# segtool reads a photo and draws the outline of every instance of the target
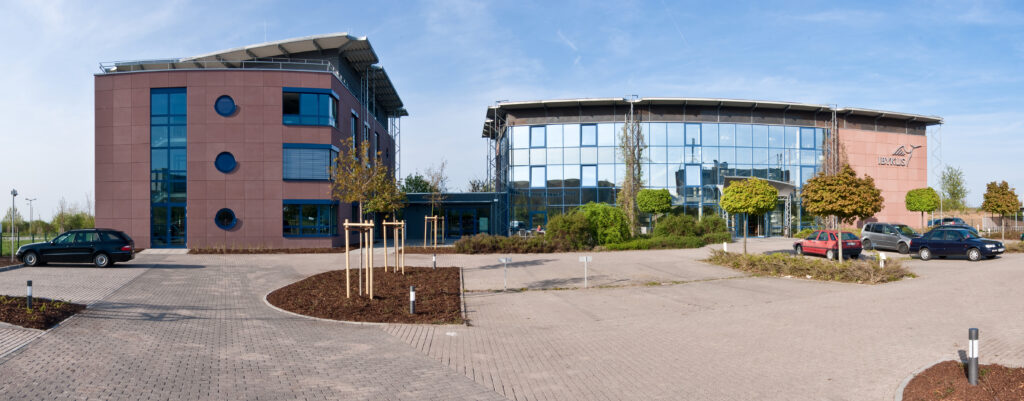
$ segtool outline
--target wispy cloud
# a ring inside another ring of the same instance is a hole
[[[578,49],[574,43],[568,38],[565,36],[561,30],[557,30],[557,35],[564,44],[565,44],[574,51],[578,51]]]

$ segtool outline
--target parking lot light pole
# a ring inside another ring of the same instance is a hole
[[[33,204],[31,203],[37,199],[38,198],[26,198],[26,200],[29,204],[30,208],[30,221],[29,219],[30,227],[30,234],[32,238],[31,242],[35,243],[35,233],[33,229],[34,227]]]

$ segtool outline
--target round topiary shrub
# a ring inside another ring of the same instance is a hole
[[[558,247],[568,250],[582,250],[589,249],[597,244],[597,234],[594,225],[588,220],[586,215],[578,211],[574,211],[570,213],[555,216],[549,219],[545,236],[558,245]]]
[[[602,245],[606,244],[623,242],[631,238],[629,228],[629,224],[627,218],[622,210],[616,207],[603,203],[590,202],[579,207],[576,212],[582,213],[594,228],[596,235],[597,244]]]

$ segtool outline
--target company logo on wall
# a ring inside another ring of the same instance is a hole
[[[894,151],[891,156],[880,156],[877,164],[881,165],[898,166],[905,167],[909,166],[910,161],[915,150],[923,146],[915,146],[911,145],[905,146],[902,145]]]

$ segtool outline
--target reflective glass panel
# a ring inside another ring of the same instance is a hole
[[[563,126],[559,124],[554,124],[546,126],[546,136],[547,134],[546,145],[548,147],[561,147],[563,143]]]
[[[542,165],[546,164],[546,159],[547,149],[541,148],[530,149],[530,165]]]
[[[811,150],[800,150],[801,160],[800,164],[805,165],[816,165],[817,163],[815,151]]]
[[[546,180],[545,167],[531,167],[531,175],[530,184],[531,188],[543,188],[546,184]]]
[[[597,187],[597,175],[596,166],[592,165],[582,165],[581,168],[581,187]]]
[[[752,125],[752,147],[768,147],[768,126],[762,125]]]
[[[597,128],[595,124],[582,124],[581,127],[581,146],[597,146]]]
[[[748,147],[753,145],[752,134],[752,126],[745,124],[739,124],[735,126],[735,142],[736,146],[746,146]]]
[[[720,134],[720,126],[717,124],[702,124],[702,145],[707,146],[716,146],[719,144]]]
[[[513,148],[518,149],[529,148],[529,126],[516,126],[512,128],[512,144]]]
[[[667,141],[666,136],[666,123],[649,123],[649,134],[647,137],[649,146],[665,146]]]
[[[736,163],[736,147],[719,147],[719,153],[720,161],[729,165],[732,165]]]
[[[610,164],[599,164],[598,167],[598,185],[602,187],[611,187],[615,185],[614,165]]]
[[[580,187],[580,166],[576,165],[566,165],[563,170],[564,184],[565,187]]]
[[[169,141],[168,136],[168,127],[164,126],[151,126],[151,147],[164,147],[168,146]]]
[[[691,146],[694,145],[701,145],[701,124],[686,124],[685,129],[685,145]]]
[[[530,126],[530,147],[544,147],[545,145],[546,134],[545,131],[545,126]]]
[[[563,164],[580,164],[580,148],[573,147],[575,148],[563,148]]]
[[[752,162],[755,164],[768,164],[768,149],[760,148],[752,148]]]
[[[685,142],[684,129],[684,124],[680,123],[667,123],[667,142],[668,146],[683,146]]]
[[[529,149],[517,149],[512,152],[513,165],[529,165]]]
[[[615,146],[615,133],[612,123],[603,123],[597,125],[598,129],[598,146]]]
[[[599,147],[598,150],[598,163],[615,163],[615,154],[617,149],[613,147]]]
[[[742,148],[737,148],[737,162],[743,164],[748,164],[752,163],[752,152],[751,148],[740,147]]]
[[[652,147],[648,149],[650,149],[650,159],[652,163],[667,163],[667,148],[660,146],[656,147]]]
[[[548,166],[546,171],[547,175],[547,187],[552,188],[559,188],[563,186],[563,170],[561,165],[557,165],[553,166]]]
[[[781,126],[769,126],[769,140],[768,147],[784,147],[785,141],[785,127]]]
[[[736,126],[732,124],[718,124],[719,132],[719,145],[724,146],[731,146],[736,144]]]
[[[795,148],[799,147],[798,139],[799,135],[800,127],[787,126],[785,129],[785,137],[786,135],[785,143],[785,147],[790,148]]]
[[[151,115],[164,115],[168,114],[168,94],[151,94]]]
[[[685,165],[685,186],[701,186],[701,169],[699,165]]]
[[[584,147],[580,149],[580,164],[597,164],[597,148],[593,147]]]
[[[563,148],[547,148],[547,164],[561,164],[563,159],[562,157],[563,153]]]
[[[687,146],[684,151],[684,158],[686,163],[700,163],[702,159],[701,154],[702,147],[694,146]]]
[[[815,147],[818,149],[822,149],[825,138],[825,130],[820,128],[816,128],[818,129],[815,129],[816,134],[815,141]]]
[[[800,148],[807,149],[815,149],[815,130],[812,128],[800,128]]]
[[[684,147],[668,147],[667,150],[667,157],[666,162],[672,164],[678,164],[684,162],[683,157]]]
[[[713,147],[704,146],[702,149],[703,156],[702,157],[702,163],[713,163],[719,160],[719,152],[718,154],[719,149],[717,147]]]
[[[580,124],[566,124],[561,127],[563,127],[563,142],[565,147],[576,147],[580,146]]]
[[[656,188],[667,187],[667,166],[664,164],[651,164],[651,187]]]
[[[529,176],[530,172],[529,167],[525,166],[520,166],[512,168],[512,177],[513,187],[519,188],[523,188],[528,186],[529,181],[530,177]]]

